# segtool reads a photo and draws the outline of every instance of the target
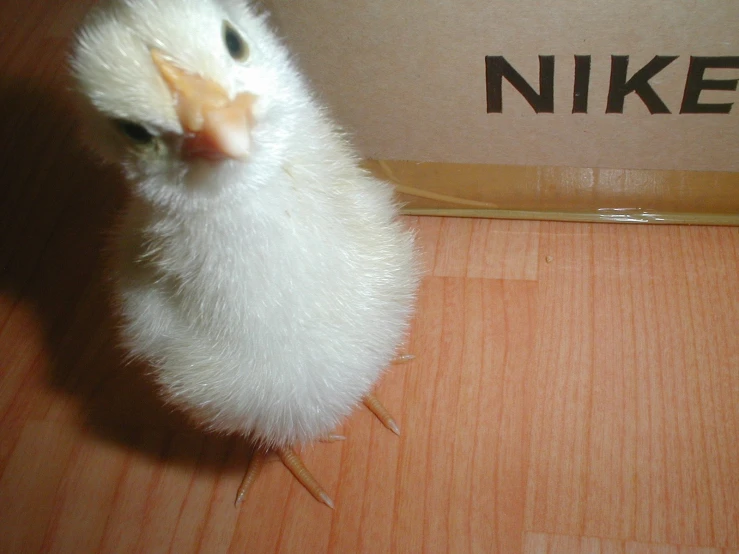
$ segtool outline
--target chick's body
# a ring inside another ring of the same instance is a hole
[[[210,429],[251,435],[267,446],[283,447],[324,437],[367,395],[398,349],[408,325],[419,277],[412,235],[400,225],[390,187],[360,169],[351,150],[307,90],[283,49],[260,18],[236,3],[207,0],[129,0],[112,4],[93,14],[83,28],[72,61],[86,100],[97,147],[108,157],[122,163],[134,191],[117,233],[115,277],[122,316],[122,337],[131,353],[149,360],[164,397]],[[229,100],[251,94],[246,152],[216,160],[185,156],[183,142],[202,132],[189,133],[177,99],[151,59],[154,48],[188,75],[217,83]],[[246,61],[237,58],[222,31],[232,27],[243,37],[250,55]],[[115,125],[131,135],[122,137]]]
[[[250,432],[270,444],[304,443],[327,433],[365,396],[394,355],[405,330],[415,289],[412,238],[393,221],[394,207],[387,187],[336,160],[333,164],[293,163],[275,176],[270,187],[253,196],[249,191],[194,213],[163,213],[136,202],[122,226],[119,283],[125,320],[124,331],[130,350],[153,360],[164,395],[206,424],[220,430]]]

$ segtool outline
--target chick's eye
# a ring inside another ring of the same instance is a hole
[[[115,123],[120,131],[135,143],[143,145],[152,142],[154,137],[148,130],[141,125],[127,120],[116,120]]]
[[[249,54],[248,46],[246,44],[244,40],[234,28],[228,23],[224,21],[223,34],[224,43],[229,53],[234,60],[241,61],[245,60]]]

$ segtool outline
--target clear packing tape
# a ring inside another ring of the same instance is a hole
[[[363,164],[370,172],[395,186],[405,214],[422,215],[599,222],[723,225],[739,225],[739,173],[619,169],[488,165],[380,160],[368,160]]]

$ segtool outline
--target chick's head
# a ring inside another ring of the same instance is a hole
[[[291,68],[286,52],[270,32],[263,19],[238,2],[225,0],[116,0],[100,6],[91,12],[78,33],[71,58],[72,71],[82,96],[93,147],[108,160],[121,163],[132,180],[184,183],[202,168],[254,163],[267,158],[276,158],[285,146],[285,137],[293,134],[303,96],[299,77]]]

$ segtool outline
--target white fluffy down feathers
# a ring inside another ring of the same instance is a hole
[[[312,441],[331,432],[369,392],[403,340],[412,312],[420,273],[412,235],[399,224],[391,188],[361,170],[351,149],[310,93],[285,50],[260,16],[237,2],[209,0],[119,0],[95,10],[83,24],[71,60],[84,103],[87,126],[97,149],[109,160],[122,164],[134,192],[117,231],[115,275],[123,322],[122,337],[131,354],[148,359],[164,397],[209,429],[250,435],[267,446],[285,446]],[[247,161],[187,159],[181,155],[182,128],[173,104],[173,96],[151,61],[150,48],[160,49],[186,71],[218,83],[232,97],[243,91],[255,95],[250,153]],[[240,32],[250,51],[246,61],[233,60],[223,43],[224,20]],[[132,121],[152,136],[146,144],[133,144],[111,121]]]

